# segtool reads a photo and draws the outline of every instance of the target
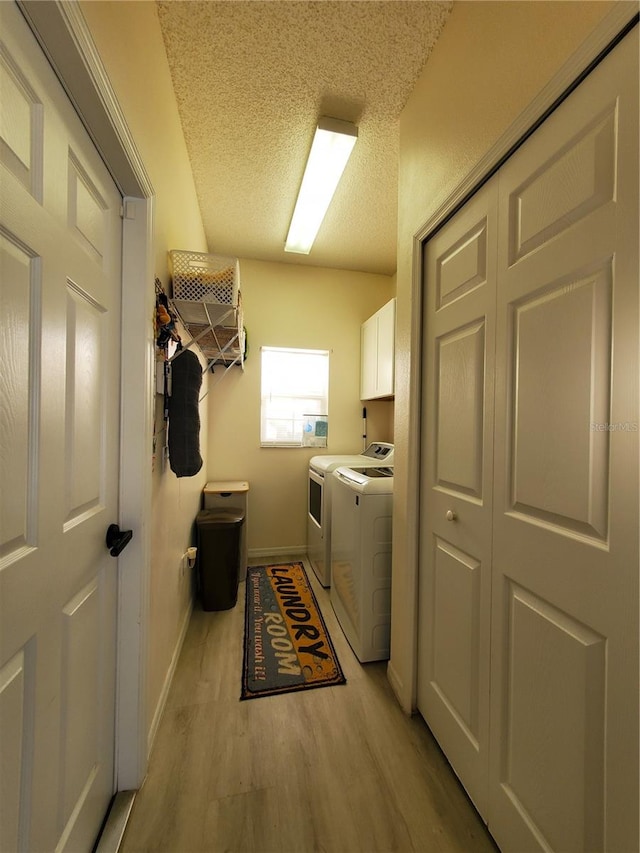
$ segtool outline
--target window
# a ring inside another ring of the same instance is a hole
[[[329,351],[263,347],[261,351],[261,446],[302,446],[304,415],[326,415],[328,410]]]

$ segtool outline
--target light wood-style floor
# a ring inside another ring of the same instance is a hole
[[[334,616],[327,592],[321,588],[305,562],[348,684],[239,702],[243,639],[244,583],[240,587],[237,606],[231,611],[212,613],[194,611],[152,752],[148,776],[136,799],[121,849],[125,853],[136,851],[284,853],[386,853],[392,851],[430,853],[495,853],[496,847],[420,716],[409,718],[400,709],[386,678],[386,662],[361,665],[354,656]],[[252,561],[256,564],[289,561],[281,556]]]

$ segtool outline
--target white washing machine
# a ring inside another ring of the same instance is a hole
[[[308,485],[307,552],[308,558],[320,583],[325,587],[329,587],[331,583],[331,518],[332,472],[340,466],[363,467],[374,465],[393,466],[394,444],[383,442],[372,442],[362,454],[344,455],[318,455],[311,457],[309,464]]]
[[[391,586],[393,483],[393,467],[359,468],[339,467],[333,472],[332,499],[331,569],[332,577],[330,599],[339,622],[355,654],[361,662],[389,659],[390,652]]]

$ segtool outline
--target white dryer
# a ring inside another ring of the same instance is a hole
[[[339,622],[355,654],[361,662],[389,659],[390,649],[392,529],[393,494],[393,467],[357,468],[339,467],[333,473],[331,559],[332,582],[330,599]]]
[[[340,466],[363,467],[374,465],[393,466],[394,445],[386,442],[373,442],[360,454],[344,455],[318,455],[311,457],[309,464],[308,481],[307,556],[320,583],[325,587],[329,587],[331,583],[331,520],[332,472]]]

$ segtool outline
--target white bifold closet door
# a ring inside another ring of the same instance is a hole
[[[428,244],[425,251],[426,299],[424,322],[425,359],[423,376],[422,493],[420,567],[418,707],[428,722],[479,811],[485,815],[488,804],[488,774],[493,457],[497,235],[497,194],[495,180],[485,187]]]
[[[636,28],[578,87],[487,184],[425,247],[426,300],[420,594],[419,707],[503,851],[638,850],[638,381],[638,41]],[[493,210],[497,210],[497,236],[492,244]]]

